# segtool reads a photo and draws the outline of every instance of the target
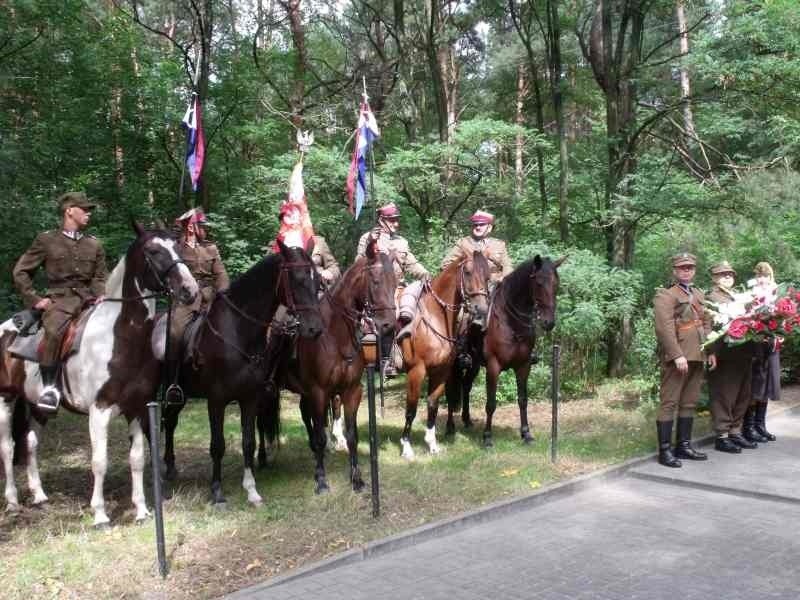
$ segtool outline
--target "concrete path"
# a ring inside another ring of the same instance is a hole
[[[355,562],[335,561],[247,589],[228,596],[236,600],[271,599],[379,600],[578,599],[753,600],[800,599],[800,412],[794,410],[769,419],[769,427],[779,440],[739,455],[726,455],[707,448],[709,460],[702,464],[685,461],[682,469],[667,469],[651,461],[629,468],[621,478],[599,477],[596,483],[519,510],[502,510],[502,516],[460,528],[444,528],[441,535],[393,551],[377,552]]]

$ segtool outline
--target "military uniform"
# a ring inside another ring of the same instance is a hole
[[[324,237],[313,235],[314,246],[311,255],[311,259],[315,265],[317,272],[324,281],[334,283],[341,277],[341,272],[340,267],[329,247]]]
[[[404,237],[396,234],[389,234],[383,231],[368,231],[361,236],[357,249],[357,256],[365,256],[367,247],[372,238],[377,237],[380,250],[387,253],[394,252],[394,258],[393,265],[398,281],[403,281],[406,274],[416,279],[421,279],[429,275],[428,271],[416,258],[410,250],[408,242]]]
[[[460,239],[442,262],[441,269],[443,270],[453,262],[459,262],[473,255],[475,251],[482,253],[489,262],[492,282],[496,283],[500,281],[513,271],[513,266],[504,241],[494,238],[475,239],[471,236]]]
[[[105,291],[106,270],[105,253],[100,243],[95,237],[77,232],[64,232],[59,229],[38,234],[31,246],[18,260],[13,270],[14,282],[27,307],[32,307],[44,297],[49,297],[53,302],[44,313],[42,319],[45,331],[44,346],[41,361],[43,366],[52,366],[58,363],[61,338],[69,321],[78,315],[85,301],[103,295]],[[40,266],[44,266],[48,287],[45,293],[41,295],[34,288],[33,275]]]
[[[675,457],[702,460],[707,457],[691,448],[691,434],[695,409],[699,396],[706,357],[701,347],[710,328],[711,320],[703,305],[704,293],[690,285],[676,283],[668,287],[657,289],[654,299],[654,314],[660,369],[660,406],[657,415],[657,430],[659,442],[659,462],[665,466],[680,467],[680,461]],[[672,258],[673,268],[696,265],[696,258],[687,252]],[[678,428],[677,443],[674,456],[671,447],[673,421],[676,410],[678,414]],[[688,361],[688,373],[681,373],[674,360],[682,357]]]

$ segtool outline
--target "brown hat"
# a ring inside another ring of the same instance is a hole
[[[736,272],[733,268],[728,261],[722,261],[712,266],[709,270],[712,275],[719,275],[725,273],[730,273],[736,276]]]
[[[692,254],[684,252],[685,253],[680,253],[672,257],[671,260],[672,267],[677,267],[687,265],[696,266],[697,261],[695,256]]]
[[[67,192],[59,197],[57,201],[61,212],[63,213],[67,208],[74,207],[78,207],[87,210],[91,210],[96,207],[96,203],[90,201],[84,192]]]

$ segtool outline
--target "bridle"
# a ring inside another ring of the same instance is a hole
[[[309,269],[313,279],[315,270],[313,263],[310,260],[306,263],[302,261],[290,261],[282,260],[282,262],[276,286],[276,296],[280,297],[283,290],[283,303],[289,312],[294,314],[316,310],[318,305],[312,304],[300,304],[296,302],[289,279],[289,272],[294,270]]]
[[[173,292],[166,281],[171,271],[179,265],[186,263],[179,257],[174,260],[161,271],[158,270],[151,257],[145,253],[144,256],[147,268],[154,277],[157,283],[158,287],[156,291],[150,294],[141,294],[134,296],[113,298],[115,297],[106,297],[102,301],[115,302],[123,302],[121,303],[165,297],[172,301]]]
[[[487,288],[484,286],[477,290],[470,291],[466,288],[464,271],[466,264],[473,259],[468,258],[463,260],[459,264],[459,291],[461,298],[460,302],[453,304],[447,302],[437,295],[429,280],[424,284],[423,291],[427,290],[442,309],[446,312],[458,312],[465,309],[468,314],[472,312],[472,299],[477,296],[485,296],[488,302],[489,294]],[[457,339],[442,333],[438,331],[434,325],[427,319],[422,311],[419,311],[419,304],[422,294],[420,294],[420,299],[418,299],[418,310],[420,313],[422,321],[431,329],[436,336],[452,343],[456,343]]]

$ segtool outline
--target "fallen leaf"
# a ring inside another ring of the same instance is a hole
[[[515,469],[511,468],[513,469],[505,469],[501,471],[500,476],[503,477],[511,477],[516,475],[519,473],[519,469]]]
[[[529,484],[532,489],[536,489],[542,486],[540,482],[535,480],[531,480],[529,483]]]
[[[257,559],[251,563],[246,566],[245,571],[248,573],[254,569],[259,567],[263,564]]]

